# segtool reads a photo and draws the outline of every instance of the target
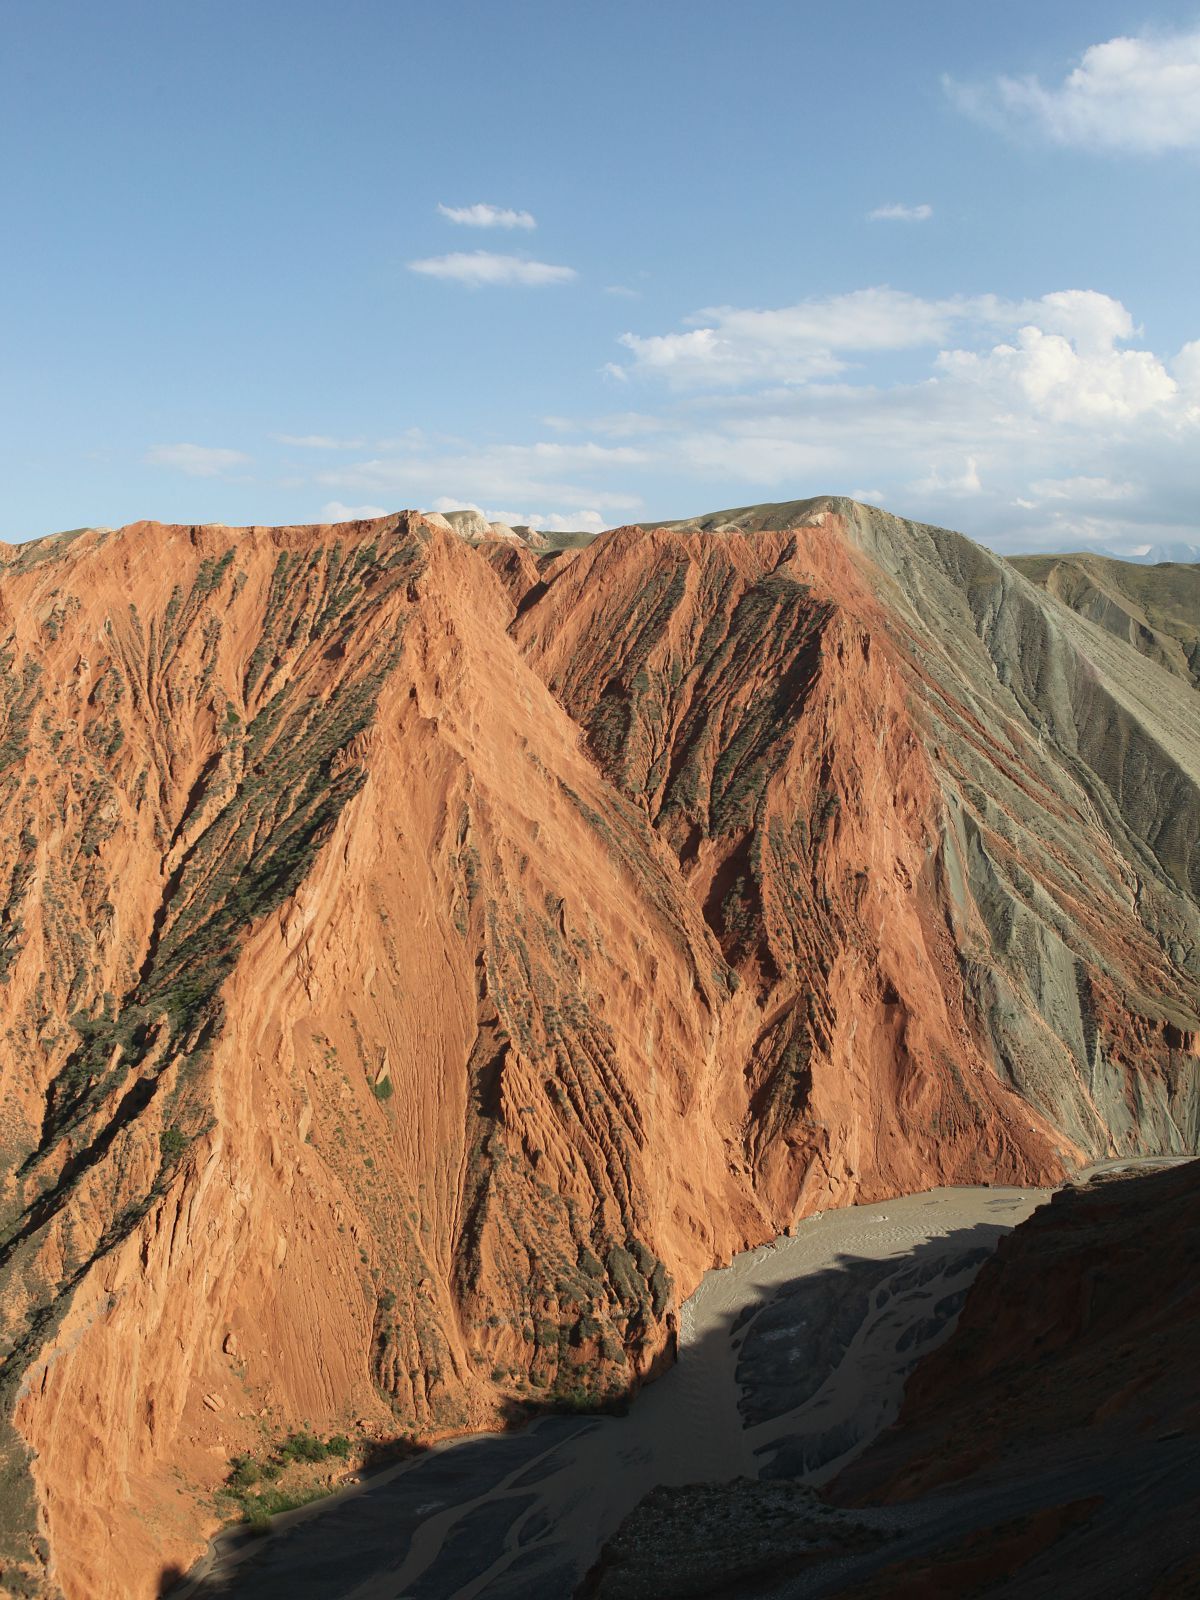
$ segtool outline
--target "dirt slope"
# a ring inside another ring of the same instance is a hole
[[[1084,552],[1065,556],[1023,556],[1010,558],[1012,566],[1078,613],[1134,646],[1140,653],[1200,688],[1200,565],[1169,562],[1152,565],[1129,563]]]
[[[793,526],[781,531],[621,530],[577,558],[518,619],[515,634],[587,735],[601,766],[674,846],[685,878],[766,1020],[751,1049],[756,1111],[747,1135],[756,1149],[780,1130],[870,1189],[875,1171],[885,1184],[915,1147],[974,1150],[1011,1130],[986,1109],[997,1069],[1082,1150],[1192,1149],[1197,1137],[1195,994],[1200,973],[1200,710],[1174,681],[1041,596],[1003,562],[956,534],[916,526],[845,501],[764,509]],[[866,1151],[856,1147],[853,1127],[870,1129]]]
[[[1085,1152],[1181,1148],[1195,1142],[1197,912],[1188,864],[1199,823],[1196,718],[1144,694],[1145,663],[1112,639],[1112,660],[1088,654],[1031,585],[971,545],[839,503],[821,503],[790,533],[614,532],[582,551],[541,556],[512,541],[471,542],[414,514],[337,528],[88,530],[9,553],[1,576],[0,879],[3,1422],[0,1564],[9,1587],[81,1596],[152,1595],[165,1566],[188,1563],[227,1506],[211,1499],[238,1452],[259,1452],[297,1426],[369,1441],[484,1426],[532,1394],[590,1398],[634,1384],[670,1349],[675,1308],[707,1266],[779,1231],[799,1212],[948,1181],[1045,1182]]]

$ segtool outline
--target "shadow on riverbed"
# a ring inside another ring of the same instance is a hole
[[[843,1253],[812,1262],[819,1223],[801,1223],[794,1238],[739,1259],[735,1270],[711,1276],[694,1299],[698,1336],[683,1349],[679,1364],[635,1398],[626,1415],[548,1415],[503,1436],[481,1436],[426,1450],[399,1468],[304,1513],[282,1516],[268,1538],[239,1527],[219,1535],[209,1572],[164,1570],[159,1595],[277,1600],[338,1600],[353,1593],[376,1600],[451,1600],[481,1595],[490,1600],[565,1600],[623,1518],[652,1487],[745,1474],[822,1481],[893,1419],[908,1370],[951,1330],[968,1284],[1008,1227],[984,1221],[903,1248],[904,1237],[885,1215],[862,1217],[851,1242],[897,1251],[888,1257]],[[922,1212],[923,1196],[904,1202],[907,1222],[938,1227],[936,1211]]]

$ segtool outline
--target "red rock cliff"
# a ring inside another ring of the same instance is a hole
[[[571,559],[475,547],[413,515],[333,529],[129,528],[11,552],[0,582],[4,669],[0,942],[7,1024],[2,1042],[4,1442],[10,1488],[1,1562],[24,1583],[76,1597],[152,1595],[165,1565],[190,1561],[217,1520],[212,1498],[234,1455],[299,1425],[385,1439],[487,1425],[522,1395],[596,1396],[634,1384],[669,1347],[676,1308],[706,1267],[774,1234],[806,1210],[953,1181],[1046,1182],[1086,1150],[1160,1147],[1195,1136],[1194,1019],[1195,897],[1179,870],[1188,841],[1153,816],[1132,775],[1103,773],[1088,752],[1097,718],[1116,720],[1126,747],[1162,749],[1160,783],[1187,797],[1192,732],[1138,721],[1119,670],[1087,681],[1080,640],[1055,637],[1043,675],[1071,681],[1047,707],[995,667],[997,615],[1051,603],[1027,585],[975,616],[993,568],[921,531],[829,504],[786,532],[617,531]]]

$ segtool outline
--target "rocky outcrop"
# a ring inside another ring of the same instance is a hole
[[[236,1457],[304,1425],[370,1443],[492,1425],[533,1400],[588,1404],[635,1385],[670,1351],[677,1305],[706,1268],[814,1209],[959,1180],[1046,1181],[1090,1150],[1177,1149],[1195,1139],[1196,739],[1195,723],[1128,670],[1118,641],[1104,658],[1025,580],[965,542],[833,501],[760,517],[761,531],[619,531],[564,554],[453,531],[415,513],[334,528],[87,530],[8,553],[0,581],[0,964],[7,1021],[1,1047],[4,1581],[75,1597],[152,1595],[165,1566],[187,1564],[228,1506],[213,1497]]]
[[[948,1483],[958,1483],[1001,1458],[1059,1443],[1076,1432],[1119,1424],[1131,1440],[1176,1427],[1200,1434],[1200,1391],[1191,1357],[1200,1323],[1200,1284],[1194,1269],[1200,1253],[1200,1163],[1190,1163],[1153,1173],[1112,1172],[1060,1190],[1000,1244],[978,1276],[951,1339],[924,1360],[909,1380],[899,1421],[836,1483],[836,1498],[843,1503],[870,1497],[909,1499]]]

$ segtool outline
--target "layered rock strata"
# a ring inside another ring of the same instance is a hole
[[[370,1442],[483,1427],[549,1397],[585,1404],[631,1388],[670,1353],[676,1308],[706,1268],[815,1209],[953,1181],[1045,1182],[1089,1154],[1195,1146],[1199,718],[1133,651],[965,540],[841,502],[808,502],[726,529],[617,530],[580,552],[539,554],[526,541],[460,534],[414,513],[335,528],[126,527],[10,550],[0,577],[0,863],[3,1486],[0,1561],[11,1589],[82,1596],[154,1595],[162,1569],[190,1562],[229,1504],[214,1498],[234,1458],[302,1426]]]

